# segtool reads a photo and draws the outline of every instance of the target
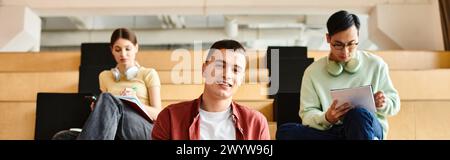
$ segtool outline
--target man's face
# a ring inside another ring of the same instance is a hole
[[[333,34],[335,35],[329,36],[327,33],[327,41],[330,45],[331,50],[330,55],[330,59],[337,62],[347,62],[350,60],[357,49],[357,46],[359,42],[358,36],[358,32],[357,28],[353,25],[352,27],[348,28],[349,29]]]
[[[242,51],[234,51],[230,49],[223,49],[219,50],[215,49],[217,50],[213,50],[213,53],[206,63],[203,64],[203,76],[206,82],[205,89],[210,95],[220,99],[224,99],[231,98],[235,93],[244,80],[246,63],[246,58]]]

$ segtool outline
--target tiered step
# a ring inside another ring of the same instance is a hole
[[[450,59],[450,53],[446,52],[416,51],[380,51],[375,53],[382,57],[389,65],[391,78],[400,95],[402,102],[402,108],[399,115],[390,118],[390,130],[389,139],[450,139],[450,126],[439,122],[448,121],[447,111],[450,104]],[[0,54],[1,61],[0,66],[0,129],[0,139],[33,139],[36,105],[36,93],[41,92],[78,92],[78,71],[81,57],[78,52],[59,53],[49,52],[47,53],[4,53]],[[201,59],[195,59],[193,52],[187,58],[176,54],[172,56],[171,51],[143,51],[138,54],[138,60],[141,65],[156,68],[162,81],[161,93],[164,106],[186,100],[197,98],[203,92],[203,86],[200,81],[193,81],[201,79]],[[239,90],[234,98],[238,103],[249,106],[265,115],[270,125],[272,138],[275,134],[276,127],[273,116],[272,100],[266,97],[268,77],[266,69],[259,70],[265,63],[265,51],[249,53],[249,63],[246,78],[246,82]],[[172,69],[184,62],[192,62],[186,71],[192,80],[185,84],[174,84],[181,81],[174,80],[178,72],[173,73]],[[329,52],[310,52],[309,56],[317,59],[326,56]]]

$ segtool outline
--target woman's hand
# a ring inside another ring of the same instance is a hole
[[[91,102],[90,107],[91,111],[93,111],[95,106],[95,102]]]
[[[120,95],[123,96],[135,96],[136,94],[136,92],[131,88],[126,88],[120,92]]]

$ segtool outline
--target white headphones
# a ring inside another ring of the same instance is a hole
[[[131,80],[137,76],[139,69],[140,66],[139,65],[136,61],[135,64],[135,65],[131,67],[126,69],[125,74],[127,80]],[[116,67],[111,69],[112,74],[116,82],[120,81],[121,75],[119,70],[118,67]]]
[[[339,63],[329,59],[329,56],[327,59],[327,64],[326,68],[329,74],[336,77],[340,75],[344,70],[349,73],[351,74],[356,73],[359,69],[361,65],[361,63],[359,59],[356,57],[359,57],[355,54],[359,54],[357,53],[354,54],[356,55],[347,62],[345,62]]]

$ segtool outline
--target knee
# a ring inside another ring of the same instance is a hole
[[[112,103],[112,104],[120,102],[120,100],[118,99],[113,95],[111,93],[105,92],[106,93],[101,93],[99,96],[99,97],[96,102],[99,103],[105,103],[109,104]]]
[[[346,132],[346,137],[349,139],[360,139],[371,140],[375,138],[382,139],[382,128],[380,125],[375,115],[366,109],[359,107],[353,109],[349,111],[344,119],[344,125]]]
[[[102,92],[99,96],[98,100],[103,99],[108,99],[114,97],[111,93],[105,92],[103,94]]]
[[[287,123],[278,127],[277,131],[276,132],[276,139],[279,140],[291,140],[296,138],[298,130],[301,128],[301,124],[297,123]]]
[[[361,107],[357,107],[355,108],[354,108],[349,111],[348,111],[343,120],[344,124],[344,125],[349,126],[357,127],[364,126],[370,126],[376,118],[375,115],[366,109]]]
[[[115,110],[120,109],[120,107],[116,107],[118,103],[119,105],[120,103],[120,101],[115,98],[115,96],[110,93],[101,93],[99,96],[99,97],[96,102],[95,102],[93,111],[100,110]]]
[[[53,136],[51,139],[54,140],[76,140],[78,136],[80,133],[79,131],[65,130],[61,131],[60,131],[54,135]]]
[[[358,122],[369,121],[373,121],[374,117],[372,113],[366,109],[362,107],[356,107],[347,112],[344,119],[344,124],[348,123],[349,122]]]

